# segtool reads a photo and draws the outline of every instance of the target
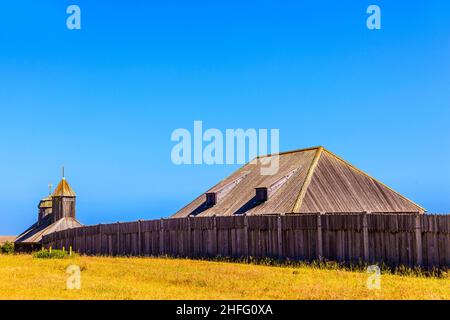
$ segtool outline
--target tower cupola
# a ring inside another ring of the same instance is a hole
[[[62,179],[59,183],[52,195],[52,205],[54,220],[55,222],[65,217],[76,218],[76,194],[70,186],[64,176],[64,168],[63,170],[63,175]]]

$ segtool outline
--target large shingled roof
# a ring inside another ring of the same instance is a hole
[[[279,170],[275,175],[267,176],[261,174],[261,161],[253,161],[245,165],[176,213],[171,217],[204,216],[229,216],[239,214],[256,215],[273,214],[309,213],[381,212],[401,212],[406,213],[419,212],[423,213],[425,209],[365,173],[323,147],[313,147],[279,154]],[[262,202],[256,192],[257,188],[263,190],[270,195]],[[213,195],[212,202],[208,202],[206,194]],[[270,155],[261,158],[274,157]]]

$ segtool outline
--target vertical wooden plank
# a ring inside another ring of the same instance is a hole
[[[137,239],[138,243],[138,255],[141,256],[142,254],[142,241],[141,224],[141,220],[138,220],[138,235]]]
[[[90,252],[88,252],[87,243],[87,236],[86,231],[87,231],[84,227],[83,229],[83,253],[85,254]]]
[[[249,256],[249,245],[248,228],[248,216],[246,215],[244,215],[244,240],[243,238],[244,243],[245,255],[248,259]]]
[[[187,217],[187,239],[188,255],[191,255],[192,253],[192,252],[191,248],[193,247],[192,240],[192,235],[191,218],[189,217]]]
[[[162,255],[163,255],[165,251],[164,245],[164,222],[163,224],[164,219],[160,219],[160,226],[159,237],[160,243],[159,254]]]
[[[234,227],[230,227],[229,231],[230,237],[230,255],[233,257],[235,257],[236,239],[236,231]]]
[[[98,244],[96,248],[97,254],[102,255],[103,253],[103,246],[102,225],[100,224],[98,228],[98,232],[97,237]]]
[[[422,249],[423,251],[422,240],[422,235],[421,220],[421,216],[420,214],[416,214],[415,219],[415,230],[416,250],[416,265],[421,266],[422,266],[423,262]]]
[[[280,216],[278,216],[277,223],[277,231],[278,249],[278,257],[279,259],[283,258],[283,254],[282,237],[282,217]]]
[[[369,262],[370,258],[369,245],[368,226],[368,220],[367,215],[370,213],[368,212],[364,212],[362,216],[362,223],[363,243],[363,252],[364,260],[365,262]]]
[[[118,256],[120,253],[120,222],[117,222],[117,244],[116,242],[117,247],[117,251],[116,252]]]
[[[213,243],[213,253],[212,251],[213,256],[217,256],[219,255],[218,250],[219,245],[218,244],[218,237],[217,224],[217,220],[215,215],[213,218],[213,238],[214,236]]]
[[[318,213],[317,216],[317,250],[316,255],[317,259],[321,260],[323,255],[322,230],[322,213]]]
[[[112,239],[112,235],[109,235],[108,238],[108,245],[109,255],[112,256],[113,256],[114,253],[113,248]]]

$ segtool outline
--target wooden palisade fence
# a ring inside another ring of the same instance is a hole
[[[302,260],[311,260],[323,258],[334,261],[351,262],[383,263],[393,266],[401,265],[430,267],[450,267],[450,215],[348,213],[344,214],[297,214],[254,216],[202,217],[181,218],[106,224],[76,228],[54,233],[43,237],[43,246],[48,247],[59,248],[72,246],[74,250],[84,254],[97,255],[168,255],[186,257],[245,257]]]

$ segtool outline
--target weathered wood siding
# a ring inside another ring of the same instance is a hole
[[[258,216],[202,217],[167,219],[107,224],[76,228],[53,233],[44,237],[43,244],[47,247],[59,248],[72,246],[73,250],[84,254],[101,255],[169,255],[187,257],[211,257],[215,256],[269,258],[300,260],[313,260],[321,257],[330,260],[346,262],[365,261],[371,263],[385,263],[392,266],[399,265],[433,267],[450,267],[450,215],[385,214],[349,213],[347,214],[317,214]]]

